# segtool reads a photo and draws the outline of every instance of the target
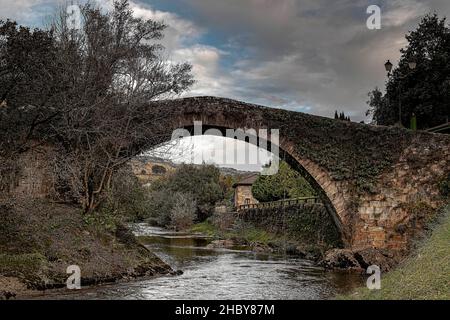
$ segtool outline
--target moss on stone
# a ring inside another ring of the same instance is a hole
[[[242,217],[245,221],[250,223],[271,233],[277,234],[300,243],[311,245],[319,246],[326,249],[342,246],[341,236],[339,231],[332,218],[328,213],[323,205],[317,204],[303,204],[301,205],[296,205],[280,207],[253,209],[246,210]]]
[[[369,290],[366,288],[360,288],[351,294],[344,296],[339,296],[340,299],[360,299],[364,300],[395,299],[450,299],[450,283],[449,279],[450,271],[450,205],[447,205],[443,214],[435,224],[430,237],[423,241],[415,252],[394,270],[386,274],[381,277],[381,290]]]

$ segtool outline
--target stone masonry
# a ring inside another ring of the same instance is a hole
[[[443,204],[437,185],[450,171],[450,137],[445,135],[411,131],[399,128],[376,126],[347,122],[279,109],[268,108],[223,98],[207,97],[196,97],[183,99],[152,102],[141,108],[142,119],[134,119],[136,126],[140,120],[154,125],[155,138],[150,146],[147,139],[140,145],[129,146],[130,150],[136,150],[136,154],[171,139],[173,131],[179,127],[192,131],[194,121],[202,121],[204,129],[215,128],[223,131],[228,128],[276,129],[280,130],[280,157],[301,173],[317,191],[329,213],[333,218],[341,233],[344,245],[348,248],[357,250],[371,248],[403,250],[407,248],[416,234],[420,232],[437,207]],[[19,184],[16,188],[26,193],[28,189]],[[30,182],[31,169],[25,172]],[[38,187],[40,195],[46,190]]]

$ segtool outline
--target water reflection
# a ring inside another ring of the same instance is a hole
[[[76,293],[63,293],[51,298],[68,299],[325,299],[347,291],[362,284],[361,278],[355,275],[327,272],[310,261],[286,255],[282,255],[254,253],[248,250],[224,249],[214,249],[206,247],[213,239],[195,234],[178,233],[152,227],[145,224],[133,225],[133,230],[143,243],[163,260],[175,269],[181,269],[184,273],[178,276],[168,276],[147,280],[141,280],[86,289]]]

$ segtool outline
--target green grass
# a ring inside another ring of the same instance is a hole
[[[251,243],[255,243],[255,242],[264,244],[268,244],[273,241],[275,240],[274,236],[271,234],[263,230],[253,227],[249,227],[239,231],[243,235],[241,235],[247,242]]]
[[[211,223],[207,221],[203,221],[205,222],[198,223],[191,227],[191,228],[189,231],[193,233],[201,233],[210,236],[216,236],[218,233],[218,229]]]
[[[38,272],[47,262],[47,259],[43,255],[36,253],[31,253],[27,254],[0,254],[0,274],[8,276],[26,277],[31,275],[31,276]]]
[[[361,288],[352,294],[345,296],[337,297],[341,299],[390,299],[394,300],[401,299],[441,299],[450,300],[450,204],[445,209],[443,215],[434,229],[431,236],[422,243],[416,252],[415,252],[394,270],[382,277],[381,290],[369,290],[366,288]]]
[[[195,224],[189,231],[195,233],[201,233],[213,237],[223,239],[231,239],[235,238],[244,240],[249,243],[256,243],[267,244],[278,239],[273,235],[259,228],[257,228],[249,224],[243,224],[238,228],[232,230],[224,231],[219,230],[215,225],[208,221]]]

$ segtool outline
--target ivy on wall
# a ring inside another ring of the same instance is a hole
[[[291,168],[286,162],[282,161],[281,160],[278,172],[274,175],[260,175],[252,187],[253,196],[260,202],[267,202],[285,199],[303,197],[312,196],[316,195],[313,189],[307,181],[300,174],[300,173]]]

